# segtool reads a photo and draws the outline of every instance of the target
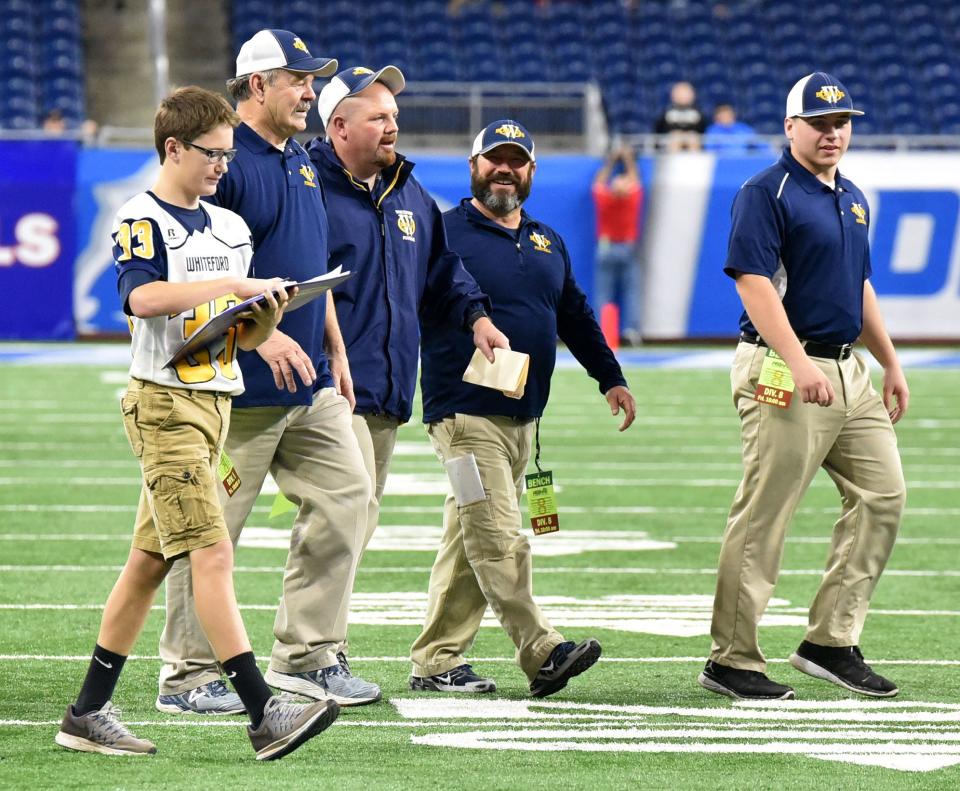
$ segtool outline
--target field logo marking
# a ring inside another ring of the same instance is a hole
[[[482,700],[391,699],[399,714],[407,720],[442,721],[443,731],[411,735],[413,745],[495,750],[598,752],[803,755],[809,758],[885,768],[898,771],[928,772],[960,764],[960,706],[918,702],[873,702],[829,701],[777,701],[777,705],[743,705],[704,707],[617,706],[545,701]],[[455,732],[458,721],[471,730]]]
[[[549,536],[534,537],[530,530],[524,529],[534,555],[539,557],[581,554],[585,552],[627,552],[677,549],[676,542],[652,540],[646,532],[633,530],[625,531],[564,530]],[[440,546],[443,528],[438,524],[434,525],[379,526],[371,541],[367,550],[401,552],[420,551],[436,553]],[[251,527],[244,528],[240,538],[240,545],[245,547],[288,549],[290,540],[290,528]]]

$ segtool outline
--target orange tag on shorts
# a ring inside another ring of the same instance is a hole
[[[768,347],[761,369],[754,397],[756,401],[782,408],[789,406],[795,388],[795,384],[788,366],[772,348]]]

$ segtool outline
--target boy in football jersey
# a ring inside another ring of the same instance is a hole
[[[119,712],[110,701],[122,667],[142,629],[157,590],[176,557],[189,556],[198,617],[218,659],[252,719],[247,731],[259,761],[280,758],[332,724],[340,710],[331,699],[302,706],[273,696],[257,666],[237,606],[232,578],[233,550],[218,500],[216,468],[229,424],[231,397],[243,391],[242,375],[234,360],[237,348],[252,349],[268,338],[282,317],[289,296],[275,281],[245,277],[252,254],[249,228],[237,214],[198,200],[214,193],[234,154],[233,131],[240,119],[222,97],[194,86],[177,90],[161,103],[155,118],[155,142],[162,168],[153,189],[134,197],[120,209],[113,228],[114,255],[123,310],[131,317],[132,347],[131,379],[122,401],[124,426],[144,477],[131,552],[105,606],[95,650],[80,694],[65,714],[55,742],[72,750],[138,756],[157,752],[153,743],[136,737],[119,721]],[[173,353],[204,321],[246,298],[263,295],[265,305],[251,305],[251,313],[219,341],[166,368]]]

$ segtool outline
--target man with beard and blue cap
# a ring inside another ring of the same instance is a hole
[[[450,245],[493,303],[491,318],[511,337],[514,350],[530,355],[525,392],[517,398],[461,380],[474,349],[459,335],[423,316],[421,385],[425,423],[439,459],[448,466],[473,456],[477,484],[474,498],[462,497],[455,485],[445,501],[443,538],[431,574],[426,624],[411,648],[411,689],[447,693],[489,693],[496,689],[495,680],[475,674],[467,659],[488,604],[516,646],[516,659],[535,697],[550,696],[597,662],[602,650],[597,640],[567,641],[547,620],[533,596],[531,549],[521,527],[520,498],[532,446],[536,444],[539,470],[539,421],[548,399],[558,336],[596,381],[614,416],[624,410],[621,432],[634,421],[636,405],[620,369],[573,274],[572,265],[562,238],[552,228],[528,215],[521,207],[530,194],[535,168],[535,145],[529,130],[515,120],[503,119],[490,124],[476,136],[469,160],[472,196],[443,215]]]

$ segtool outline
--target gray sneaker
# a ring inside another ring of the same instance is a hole
[[[275,760],[283,757],[326,729],[335,721],[341,709],[334,700],[325,700],[307,704],[295,703],[273,696],[267,702],[262,720],[258,728],[248,727],[248,735],[255,750],[257,760]]]
[[[149,741],[135,737],[119,720],[121,710],[108,700],[102,708],[83,715],[75,715],[73,705],[69,705],[54,741],[59,745],[72,750],[99,753],[111,755],[143,755],[156,753],[156,746]]]
[[[212,715],[222,715],[241,714],[245,712],[245,708],[239,696],[230,690],[222,679],[218,679],[186,692],[170,695],[159,695],[154,705],[158,711],[171,714],[183,714],[188,713]]]
[[[342,707],[365,705],[381,700],[381,689],[375,684],[364,680],[354,675],[340,663],[329,667],[302,673],[282,673],[269,668],[264,677],[267,683],[275,688],[319,700],[333,699]]]

